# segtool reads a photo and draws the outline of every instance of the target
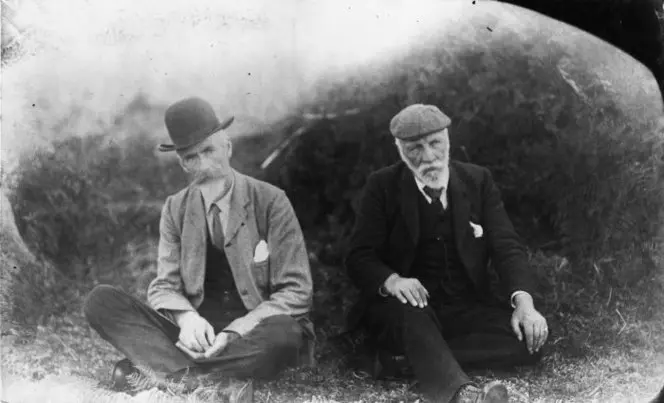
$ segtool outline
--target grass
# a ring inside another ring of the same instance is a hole
[[[649,320],[639,319],[636,311],[623,307],[615,307],[612,317],[609,309],[585,307],[598,310],[596,315],[582,314],[571,318],[560,312],[549,312],[548,316],[552,329],[546,357],[537,367],[517,369],[513,372],[477,372],[470,375],[479,382],[495,378],[507,383],[515,402],[646,402],[655,395],[664,382],[664,319],[659,314]],[[13,327],[6,329],[1,339],[2,399],[10,403],[33,402],[191,402],[200,403],[208,401],[202,387],[190,394],[173,394],[155,389],[144,390],[133,397],[123,393],[113,393],[105,387],[113,363],[123,357],[87,326],[77,300],[64,315],[56,315],[32,329]],[[319,350],[319,365],[312,369],[288,370],[277,380],[256,385],[256,402],[312,402],[321,403],[344,402],[416,402],[419,396],[410,389],[408,380],[373,381],[361,378],[347,367],[347,359],[324,343]],[[585,300],[579,297],[578,304],[586,304]]]
[[[46,396],[59,401],[76,402],[93,401],[85,398],[84,392],[97,397],[103,396],[114,402],[124,394],[112,394],[100,388],[98,382],[107,379],[112,363],[122,357],[89,329],[79,314],[73,314],[40,327],[32,336],[8,334],[2,337],[3,398],[11,403],[47,401]],[[594,346],[591,353],[577,358],[552,346],[553,350],[538,367],[527,369],[521,369],[513,373],[473,373],[473,377],[480,381],[496,377],[507,383],[517,402],[644,402],[656,394],[664,379],[664,355],[661,351],[661,337],[650,347],[637,348],[629,345]],[[407,383],[402,381],[370,381],[356,378],[335,359],[321,361],[317,369],[290,370],[277,380],[257,386],[256,402],[415,402],[418,396],[408,390]],[[193,395],[171,395],[168,401],[197,401]],[[154,396],[146,401],[162,401]],[[647,328],[647,322],[638,324]],[[551,340],[560,336],[554,333]]]

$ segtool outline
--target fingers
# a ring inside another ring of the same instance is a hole
[[[406,304],[408,301],[405,295],[405,294],[404,290],[397,290],[395,294],[396,297],[404,304]]]
[[[409,303],[413,306],[422,308],[428,305],[428,301],[429,293],[417,279],[403,279],[404,281],[397,285],[395,295],[403,304]]]
[[[511,320],[511,323],[512,329],[518,340],[521,341],[523,340],[523,335],[521,329],[520,324],[518,320],[514,315]]]
[[[420,307],[424,307],[428,305],[428,302],[429,294],[426,288],[417,280],[415,280],[415,282],[416,290],[419,296],[419,299],[421,303]]]
[[[418,306],[419,302],[419,300],[418,302],[419,296],[415,290],[408,288],[404,293],[407,299],[413,307],[414,306]]]
[[[424,286],[420,284],[421,288],[424,292],[426,296],[427,301],[428,300],[430,296],[429,292],[428,291]]]
[[[421,303],[420,307],[422,308],[426,306],[427,306],[428,302],[427,300],[428,298],[427,292],[425,288],[421,286],[417,289],[419,296],[419,300],[420,298]]]
[[[427,304],[426,290],[418,283],[420,282],[415,282],[410,290],[410,294],[411,294],[415,302],[413,306],[417,306],[421,308],[425,307]]]
[[[192,350],[186,346],[185,346],[183,342],[178,340],[175,345],[179,349],[193,360],[197,360],[203,358],[204,354],[200,352],[197,352]]]
[[[195,335],[191,332],[184,332],[184,334],[181,334],[180,340],[185,347],[190,350],[196,352],[201,352],[203,351],[201,347],[199,342],[196,339]]]
[[[531,324],[524,324],[524,331],[526,338],[527,348],[530,354],[533,354],[534,350],[535,333],[536,329],[536,325],[533,323]]]
[[[545,343],[548,337],[548,328],[546,322],[543,322],[545,323],[539,325],[539,336],[536,351],[539,351]]]
[[[207,326],[203,325],[194,330],[194,336],[197,344],[200,346],[200,350],[197,351],[204,351],[211,347],[212,343],[207,340]]]
[[[203,352],[209,348],[214,343],[215,337],[214,330],[208,321],[203,318],[198,318],[198,320],[188,322],[181,330],[179,339],[185,347],[194,352]]]
[[[534,339],[532,351],[534,353],[538,352],[541,346],[543,337],[543,326],[539,323],[535,323],[533,326],[533,339]]]
[[[226,333],[222,332],[217,335],[217,336],[214,342],[210,348],[205,352],[204,357],[209,358],[215,356],[225,349],[227,345],[228,338]]]
[[[208,323],[207,322],[206,331],[206,339],[207,339],[210,346],[212,346],[215,340],[216,336],[214,330],[214,328]]]

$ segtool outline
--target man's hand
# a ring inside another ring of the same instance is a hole
[[[237,333],[221,331],[217,336],[213,344],[204,354],[204,358],[208,358],[213,357],[217,355],[221,352],[233,341],[239,337]]]
[[[409,302],[414,306],[418,306],[422,308],[428,305],[429,292],[426,289],[420,282],[420,281],[414,278],[403,278],[396,274],[392,274],[385,282],[384,286],[387,294],[395,297],[405,304]]]
[[[521,342],[525,338],[527,347],[530,354],[538,352],[548,338],[548,328],[546,320],[535,308],[531,295],[518,295],[516,298],[516,307],[512,315],[511,323],[514,333]]]
[[[182,342],[178,340],[175,345],[179,349],[187,355],[194,361],[199,360],[205,358],[204,353],[200,352],[196,352],[186,347]]]
[[[179,342],[190,351],[198,353],[203,353],[211,347],[215,340],[214,330],[209,322],[194,311],[183,311],[175,314],[175,320],[180,328],[179,338]]]

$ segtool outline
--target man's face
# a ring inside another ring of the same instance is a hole
[[[201,184],[227,176],[231,172],[230,161],[232,153],[232,144],[224,132],[217,132],[198,144],[178,152],[183,169],[190,175],[194,183]]]
[[[401,157],[407,165],[422,182],[429,186],[438,188],[443,186],[443,174],[448,167],[449,161],[449,154],[450,148],[447,128],[439,132],[433,133],[420,139],[413,141],[398,141],[398,147]]]

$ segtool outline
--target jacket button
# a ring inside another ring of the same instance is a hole
[[[244,296],[248,295],[248,291],[246,289],[242,289],[240,293],[242,293],[240,294]]]

